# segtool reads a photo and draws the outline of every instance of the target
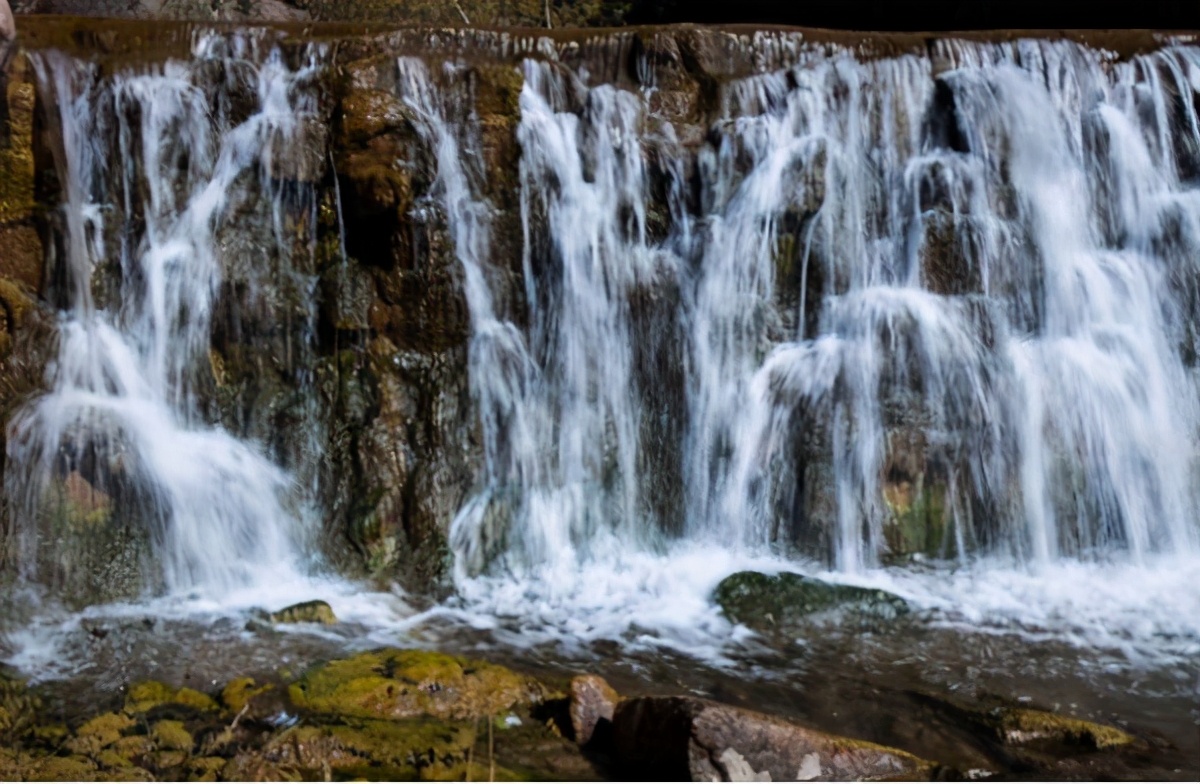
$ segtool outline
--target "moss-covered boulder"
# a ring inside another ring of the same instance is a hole
[[[785,632],[812,620],[815,616],[834,613],[836,618],[852,623],[873,623],[893,620],[908,613],[910,608],[902,598],[882,590],[835,584],[793,573],[769,575],[749,570],[729,576],[719,584],[714,593],[714,600],[730,620],[756,630],[770,633]]]
[[[180,705],[201,712],[218,710],[219,706],[213,698],[206,694],[187,687],[176,689],[156,681],[147,681],[131,685],[126,693],[125,712],[131,714],[146,713],[159,706],[166,704]]]
[[[326,602],[317,600],[294,604],[270,615],[271,621],[275,623],[303,623],[336,624],[338,620],[331,606]]]
[[[385,649],[326,664],[307,673],[288,689],[293,702],[298,707],[316,712],[354,717],[397,720],[426,716],[442,719],[465,719],[492,716],[518,705],[539,701],[543,692],[539,684],[498,665],[419,650]]]
[[[120,713],[106,713],[89,720],[76,730],[74,737],[67,741],[66,747],[75,753],[88,755],[95,754],[117,742],[125,731],[134,726],[136,722],[127,715]]]
[[[1064,747],[1090,751],[1114,749],[1136,743],[1136,737],[1114,727],[1033,709],[1015,708],[998,708],[990,712],[982,722],[991,728],[1002,743],[1015,746],[1056,749]]]

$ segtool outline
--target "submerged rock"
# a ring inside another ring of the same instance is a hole
[[[336,624],[338,620],[330,605],[325,601],[315,600],[292,605],[270,615],[270,620],[274,623],[305,623]]]
[[[908,613],[910,608],[902,598],[882,590],[834,584],[797,574],[784,572],[777,575],[768,575],[747,570],[725,578],[714,591],[714,599],[731,621],[759,631],[786,631],[820,613],[835,611],[856,622],[889,621]]]
[[[771,716],[690,697],[647,697],[623,701],[614,714],[614,747],[621,768],[642,778],[698,781],[861,780],[868,779],[912,780],[929,779],[938,766],[903,751],[801,727]]]

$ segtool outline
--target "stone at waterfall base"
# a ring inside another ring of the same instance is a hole
[[[591,742],[597,730],[611,731],[611,723],[621,696],[601,677],[594,675],[582,675],[574,678],[570,685],[570,718],[575,740],[582,747]]]
[[[647,697],[623,701],[614,714],[614,749],[622,768],[643,778],[675,780],[708,781],[913,780],[929,779],[938,766],[903,751],[805,728],[774,717],[696,698],[684,697]]]
[[[713,598],[730,620],[762,633],[792,633],[812,621],[830,619],[840,624],[872,628],[894,621],[910,612],[907,602],[898,596],[881,590],[829,583],[799,574],[784,572],[774,576],[746,570],[727,577],[716,588]]]

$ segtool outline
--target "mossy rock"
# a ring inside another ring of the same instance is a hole
[[[537,699],[540,692],[536,683],[503,667],[479,661],[472,661],[429,651],[386,649],[326,664],[311,671],[289,687],[291,698],[298,707],[321,713],[394,720],[427,716],[445,719],[464,719],[494,715],[519,703]]]
[[[372,138],[391,132],[401,131],[413,134],[411,111],[403,102],[392,93],[373,89],[353,89],[343,99],[340,106],[342,145],[363,145]]]
[[[128,716],[120,713],[106,713],[91,719],[78,728],[75,733],[75,737],[66,742],[66,747],[77,754],[95,754],[117,742],[127,730],[134,726],[136,722]]]
[[[177,704],[206,712],[219,710],[219,706],[213,698],[197,690],[185,687],[177,690],[159,682],[148,681],[132,685],[128,691],[125,703],[125,711],[129,713],[145,713],[160,705],[169,704]]]
[[[326,602],[317,600],[295,604],[270,615],[272,623],[305,623],[336,624],[338,620],[330,605]]]
[[[67,757],[47,757],[38,759],[30,764],[21,778],[30,781],[91,781],[96,780],[98,772],[95,764],[85,757],[79,755]]]
[[[159,749],[181,751],[190,753],[194,745],[194,740],[191,734],[185,727],[183,722],[174,720],[164,720],[156,723],[152,729],[151,734]]]
[[[143,713],[159,705],[173,701],[174,690],[164,684],[154,681],[135,683],[129,687],[125,702],[125,710],[130,713]]]
[[[187,752],[176,750],[162,750],[153,753],[149,757],[149,762],[151,767],[159,771],[171,771],[180,768],[186,763],[188,756]]]
[[[0,675],[0,742],[11,743],[17,738],[33,728],[36,722],[40,702],[35,695],[29,693],[24,683],[18,680],[10,679]]]
[[[273,686],[269,684],[257,685],[255,679],[247,677],[235,679],[229,682],[222,691],[221,699],[225,706],[231,711],[236,714],[243,710],[250,700],[259,695],[271,690]]]
[[[991,712],[988,722],[996,732],[1000,741],[1008,745],[1025,746],[1066,746],[1094,750],[1107,750],[1129,745],[1136,741],[1135,737],[1114,727],[1067,717],[1044,711],[1015,708],[998,708]]]
[[[116,770],[134,767],[133,762],[128,758],[117,751],[111,749],[107,749],[91,756],[102,768],[109,770]]]
[[[479,115],[497,115],[509,118],[518,118],[520,114],[519,97],[524,85],[524,76],[516,66],[509,64],[481,65],[474,70],[478,83],[477,88],[476,109]]]
[[[190,780],[207,781],[216,781],[228,762],[222,757],[201,757],[190,760],[187,765]]]
[[[112,745],[113,752],[125,758],[135,762],[154,750],[154,741],[146,735],[130,735],[121,738]]]
[[[42,745],[53,747],[60,745],[70,734],[69,729],[64,725],[58,724],[37,726],[32,729],[32,735],[35,740]]]
[[[777,575],[768,575],[747,570],[725,578],[714,591],[714,599],[729,620],[759,631],[787,631],[820,613],[837,612],[842,619],[858,623],[893,620],[909,612],[909,605],[899,597],[881,590],[833,584],[796,574],[784,572]]]

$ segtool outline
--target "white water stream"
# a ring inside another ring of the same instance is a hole
[[[917,57],[861,62],[845,53],[814,55],[795,68],[727,83],[706,142],[690,148],[647,109],[650,94],[601,85],[542,60],[522,64],[519,173],[527,327],[506,318],[491,287],[493,205],[484,200],[476,120],[445,87],[461,66],[439,73],[414,58],[397,61],[398,89],[438,167],[429,200],[445,213],[471,314],[470,379],[485,444],[479,491],[449,524],[460,600],[444,612],[478,626],[504,627],[528,640],[630,638],[714,657],[738,634],[708,600],[721,578],[742,568],[796,569],[896,590],[953,624],[1036,631],[1186,658],[1200,648],[1200,501],[1194,283],[1200,274],[1200,50],[1176,47],[1125,62],[1071,43],[1024,42],[1007,45],[943,45],[951,70]],[[303,84],[320,59],[289,72],[277,54],[241,55],[258,76],[258,108],[240,124],[214,124],[191,70],[227,52],[207,42],[191,62],[113,81],[128,161],[103,160],[88,67],[48,54],[37,62],[42,85],[61,110],[67,303],[52,391],[14,423],[8,449],[30,520],[42,514],[47,481],[76,471],[100,445],[110,467],[154,511],[156,560],[165,589],[227,608],[264,601],[258,587],[301,584],[312,533],[296,509],[305,495],[260,449],[202,421],[193,385],[195,365],[205,362],[223,259],[213,237],[235,181],[265,170],[317,99]],[[881,568],[893,547],[900,482],[925,488],[939,511],[932,569]],[[133,248],[104,235],[103,211],[132,207],[95,203],[100,183],[115,177],[127,199],[144,199],[145,230]],[[341,616],[387,627],[376,596],[312,582]],[[93,270],[115,259],[125,288],[101,307],[92,292]],[[677,482],[663,482],[650,445],[666,432],[676,437],[664,458]]]
[[[115,76],[105,90],[96,90],[96,69],[53,52],[33,58],[48,106],[58,107],[61,135],[56,164],[65,196],[59,212],[65,227],[63,270],[66,305],[60,326],[62,339],[49,393],[12,423],[8,449],[12,465],[7,489],[24,515],[16,559],[30,580],[38,580],[39,548],[53,547],[56,501],[65,477],[81,486],[80,472],[90,471],[101,492],[133,494],[151,522],[155,573],[148,579],[168,592],[221,597],[248,586],[296,582],[308,536],[302,519],[286,504],[292,480],[256,448],[201,420],[194,387],[200,365],[208,364],[214,302],[225,266],[244,260],[226,258],[214,240],[241,178],[258,176],[293,138],[303,113],[312,111],[314,96],[296,87],[308,74],[287,69],[278,50],[259,56],[254,38],[201,38],[190,63],[172,62],[154,73]],[[214,116],[201,76],[214,63],[234,69],[249,66],[257,106],[242,123]],[[112,264],[120,265],[120,287],[103,307],[95,299],[96,278]],[[111,210],[128,217],[118,238],[106,236]],[[97,202],[114,180],[122,204]],[[115,134],[121,155],[114,160],[102,142]],[[130,229],[134,214],[144,217],[142,230]],[[304,67],[310,72],[322,66],[315,58]]]

